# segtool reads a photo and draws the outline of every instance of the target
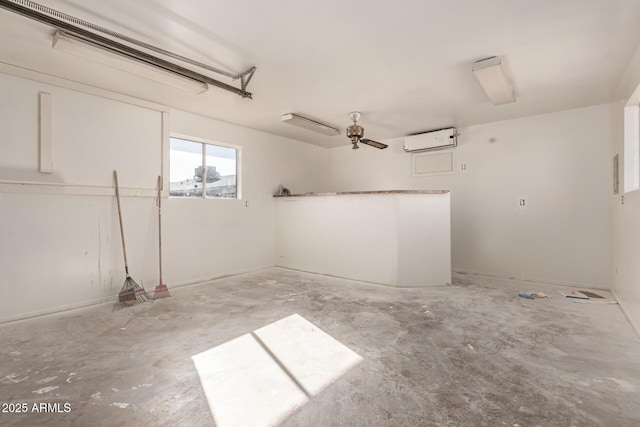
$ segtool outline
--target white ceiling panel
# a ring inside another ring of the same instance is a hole
[[[640,2],[633,0],[398,0],[394,2],[282,0],[137,1],[57,0],[40,3],[173,52],[231,72],[241,72],[254,65],[258,68],[247,89],[255,95],[252,101],[213,87],[202,95],[193,95],[50,49],[54,29],[0,8],[0,61],[97,86],[234,123],[326,147],[350,144],[344,135],[329,137],[282,123],[279,116],[290,111],[344,130],[350,124],[348,112],[360,110],[368,138],[382,140],[437,128],[468,125],[609,102],[614,88],[640,41]],[[494,55],[501,57],[518,99],[514,104],[492,106],[471,71],[472,62]],[[237,85],[226,76],[210,76]]]

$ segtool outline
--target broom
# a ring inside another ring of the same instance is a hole
[[[124,259],[126,278],[123,286],[114,305],[113,310],[114,311],[130,307],[136,304],[154,300],[129,274],[123,226],[121,210],[117,172],[114,170],[115,188],[115,192],[117,201],[118,213]]]
[[[156,287],[154,293],[154,299],[166,298],[171,296],[167,287],[163,282],[162,277],[162,241],[161,236],[162,232],[161,217],[161,189],[162,183],[161,176],[158,176],[158,196],[157,200],[158,212],[158,220],[159,228],[158,232],[159,240],[159,283]]]

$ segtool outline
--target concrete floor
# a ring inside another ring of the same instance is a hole
[[[640,342],[617,305],[573,303],[561,297],[554,286],[519,287],[510,282],[459,275],[454,286],[426,289],[395,289],[275,268],[213,281],[207,284],[171,290],[173,297],[112,314],[110,304],[0,326],[0,403],[28,403],[29,414],[0,413],[0,425],[210,426],[215,425],[191,356],[296,313],[308,320],[360,355],[363,360],[284,420],[284,426],[352,425],[357,426],[640,426]],[[69,413],[31,413],[33,403],[70,404]],[[552,295],[551,300],[526,300],[518,297],[517,292],[536,290]]]

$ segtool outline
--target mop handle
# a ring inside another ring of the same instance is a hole
[[[118,213],[122,244],[124,257],[125,269],[127,276],[129,275],[128,268],[125,240],[121,211],[120,199],[117,173],[114,169],[115,191],[117,202]]]
[[[159,283],[161,284],[163,283],[162,278],[162,240],[161,236],[162,232],[161,217],[161,195],[162,181],[161,176],[158,176],[158,198],[157,202],[158,208],[158,223],[159,231],[158,229],[159,245]]]

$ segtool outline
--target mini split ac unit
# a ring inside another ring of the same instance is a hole
[[[418,152],[456,147],[457,143],[457,133],[455,128],[449,128],[408,136],[404,138],[404,144],[403,149],[407,152]]]

